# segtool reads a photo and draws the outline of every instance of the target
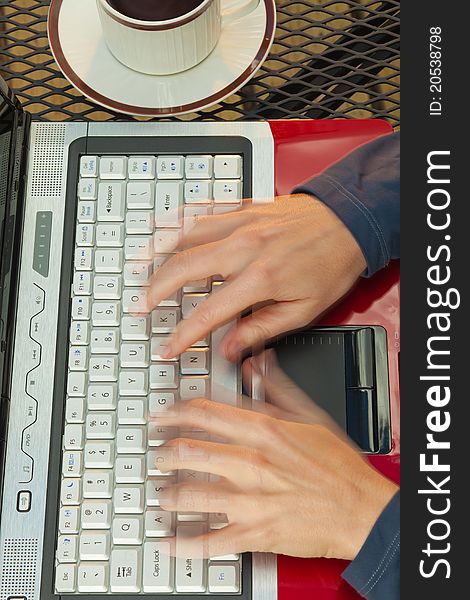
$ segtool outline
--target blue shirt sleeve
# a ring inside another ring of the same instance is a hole
[[[360,595],[369,600],[399,600],[400,596],[400,495],[398,491],[385,509],[375,524],[372,530],[357,556],[343,573],[342,576]]]
[[[367,270],[364,276],[370,276],[388,264],[390,260],[399,257],[400,229],[400,193],[399,186],[400,164],[400,134],[396,133],[379,137],[356,150],[318,176],[297,187],[293,193],[305,193],[313,195],[323,202],[343,221],[357,241],[367,262]]]

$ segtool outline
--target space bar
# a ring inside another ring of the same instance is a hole
[[[212,353],[211,375],[211,399],[215,401],[236,406],[238,403],[238,382],[239,364],[228,362],[220,351],[220,344],[225,334],[233,325],[236,321],[232,321],[216,330],[212,334]]]

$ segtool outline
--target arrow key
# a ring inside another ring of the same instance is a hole
[[[220,155],[215,157],[214,164],[215,179],[237,179],[242,177],[242,157],[239,155]]]
[[[217,203],[239,203],[242,197],[242,185],[240,180],[218,180],[214,182],[214,201]]]

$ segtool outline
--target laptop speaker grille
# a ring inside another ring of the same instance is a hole
[[[53,124],[45,123],[36,125],[36,142],[33,155],[32,170],[31,195],[34,197],[56,197],[61,195],[63,178],[65,137],[66,128],[65,124]]]
[[[0,574],[0,600],[6,600],[13,596],[25,597],[28,600],[33,600],[35,593],[38,553],[38,539],[25,539],[11,538],[5,540],[2,570]]]

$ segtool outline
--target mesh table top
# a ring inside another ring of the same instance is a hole
[[[276,0],[278,22],[275,41],[268,59],[252,80],[236,94],[206,110],[176,117],[175,120],[224,120],[290,118],[383,118],[395,128],[399,126],[400,93],[399,0],[372,1],[368,0]],[[61,121],[86,119],[104,121],[131,118],[95,105],[80,94],[61,74],[51,54],[47,38],[46,23],[50,0],[0,0],[0,73],[17,94],[22,104],[36,119]]]

